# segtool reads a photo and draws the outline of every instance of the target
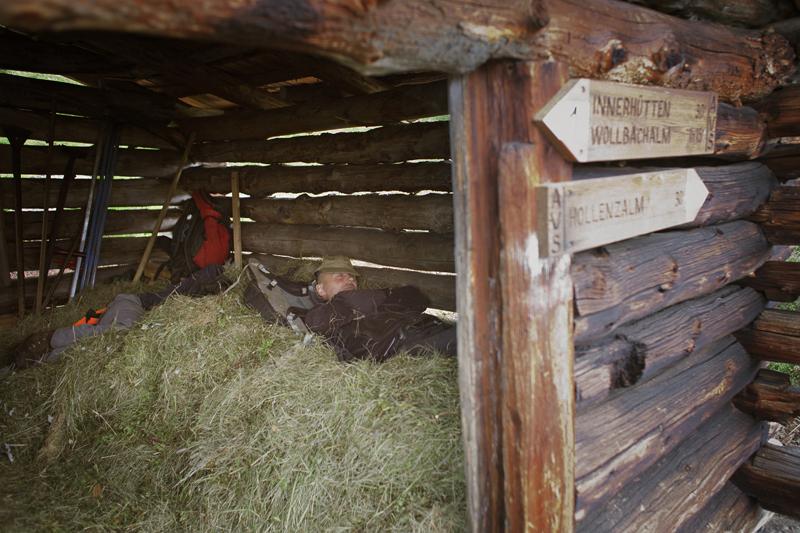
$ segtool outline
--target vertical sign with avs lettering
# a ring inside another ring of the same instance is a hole
[[[676,169],[614,177],[546,184],[537,187],[536,193],[540,257],[551,257],[565,253],[581,251],[693,221],[708,196],[708,190],[694,169]]]
[[[717,109],[717,93],[711,93],[631,85],[585,79],[570,80],[533,119],[566,159],[577,162],[605,161],[689,155],[710,154],[714,152]]]

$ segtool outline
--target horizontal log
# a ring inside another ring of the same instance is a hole
[[[784,182],[800,178],[800,156],[788,156],[786,157],[765,158],[760,160],[761,163],[768,167],[779,181]]]
[[[765,307],[766,302],[760,294],[751,289],[740,289],[734,286],[727,286],[708,295],[672,306],[639,321],[620,327],[611,335],[594,343],[576,348],[574,373],[578,401],[577,408],[583,410],[603,399],[612,391],[630,386],[650,379],[671,365],[712,342],[741,328],[752,322]]]
[[[299,257],[321,257],[327,255],[344,255],[351,258],[381,265],[418,270],[442,272],[454,272],[454,235],[440,235],[423,232],[411,232],[391,233],[376,229],[362,228],[334,228],[261,224],[247,222],[242,224],[242,238],[243,250],[252,252]]]
[[[646,316],[671,305],[707,294],[751,273],[771,256],[770,245],[756,225],[746,221],[737,221],[726,224],[684,231],[672,231],[640,237],[575,254],[572,269],[576,311],[574,340],[576,345],[581,345],[604,336],[623,324]]]
[[[717,117],[714,154],[728,158],[742,158],[753,159],[757,157],[765,150],[769,138],[765,122],[760,113],[751,107],[743,106],[733,106],[720,102],[717,109]]]
[[[742,491],[758,500],[760,505],[766,509],[786,515],[796,519],[800,519],[800,501],[797,496],[800,492],[800,447],[794,446],[779,446],[767,443],[746,463],[733,475],[732,480]]]
[[[276,136],[324,131],[359,126],[379,126],[400,121],[448,115],[446,83],[442,81],[429,84],[404,86],[373,94],[305,104],[264,111],[179,120],[180,128],[186,137],[194,131],[199,142],[233,140],[261,140]]]
[[[770,28],[787,39],[791,46],[796,48],[800,42],[800,17],[796,17],[773,22],[775,23],[770,24]]]
[[[157,177],[173,177],[181,160],[181,153],[173,150],[152,150],[120,149],[115,170],[115,176],[159,178]],[[20,150],[21,168],[23,175],[43,175],[47,173],[48,159],[46,146],[32,146],[26,145]],[[74,171],[77,175],[91,176],[94,162],[94,147],[88,147],[89,153],[85,159],[75,160]],[[12,151],[9,145],[0,144],[0,173],[9,174],[13,173],[12,164]],[[53,155],[53,175],[63,171],[66,167],[68,157],[60,150],[56,150]]]
[[[3,29],[0,33],[0,68],[10,70],[55,74],[67,76],[71,74],[98,74],[106,76],[123,76],[127,74],[126,70],[110,63],[103,57],[90,51],[73,46],[64,46],[32,39],[14,32]]]
[[[759,224],[769,241],[774,244],[795,245],[800,244],[800,187],[788,186],[782,186],[772,191],[767,202],[751,216],[748,219]]]
[[[725,531],[734,532],[752,532],[759,531],[761,526],[774,515],[763,510],[754,499],[749,497],[731,483],[727,482],[718,493],[711,498],[699,513],[694,514],[691,519],[683,524],[675,533],[721,532]]]
[[[764,293],[769,300],[773,301],[794,302],[800,294],[800,263],[792,262],[768,261],[761,266],[751,275],[736,281],[739,285],[751,287]]]
[[[758,28],[789,17],[800,15],[797,7],[792,0],[741,0],[733,4],[725,0],[706,0],[690,2],[683,0],[636,0],[637,4],[646,6],[664,13],[675,15],[685,19],[697,19],[740,27]]]
[[[149,237],[107,237],[102,239],[100,256],[98,262],[99,266],[136,263],[141,259],[147,244]],[[40,241],[29,241],[24,244],[25,265],[32,267],[39,264],[40,254]],[[157,262],[165,262],[168,258],[167,253],[157,247],[152,250],[149,260]],[[56,250],[68,251],[72,244],[72,240],[58,240],[55,246]],[[49,269],[55,269],[59,268],[55,259],[66,259],[66,254],[56,254]],[[12,248],[9,252],[9,260],[11,264],[16,264],[16,250]]]
[[[568,62],[573,76],[612,79],[627,82],[717,92],[723,101],[758,101],[793,75],[793,52],[784,38],[774,34],[683,20],[638,6],[612,0],[554,0],[545,4],[508,1],[482,6],[464,2],[446,3],[431,12],[427,3],[416,0],[351,6],[348,10],[326,0],[305,0],[290,7],[269,1],[233,9],[228,2],[220,0],[205,3],[200,13],[188,2],[170,4],[168,9],[158,2],[100,2],[85,0],[60,0],[52,1],[8,0],[0,6],[0,24],[32,31],[93,29],[207,40],[265,47],[275,46],[339,58],[366,74],[419,70],[469,72],[493,58],[545,59]]]
[[[733,404],[740,410],[762,420],[777,422],[784,425],[790,425],[794,418],[800,415],[800,388],[791,387],[791,377],[787,374],[767,369],[761,369],[753,382],[749,384],[732,399]]]
[[[726,336],[689,356],[653,379],[637,385],[606,401],[577,414],[575,422],[576,440],[575,444],[576,520],[582,520],[675,447],[752,380],[760,366],[732,337]]]
[[[767,309],[747,328],[737,331],[734,335],[738,340],[752,356],[767,361],[780,362],[792,364],[800,364],[800,314],[794,311],[777,309]]]
[[[360,274],[359,282],[364,288],[381,287],[395,287],[408,285],[414,286],[430,299],[429,308],[455,311],[456,299],[455,276],[449,275],[443,275],[395,269],[357,266],[357,270]],[[264,264],[269,271],[280,272],[291,259],[269,255],[259,254],[252,254]]]
[[[170,187],[170,182],[162,179],[146,178],[142,179],[120,179],[114,181],[109,199],[109,207],[133,207],[162,206]],[[37,178],[23,178],[22,183],[22,208],[42,209],[44,204],[45,179]],[[91,181],[87,178],[77,178],[70,183],[65,205],[66,209],[86,207]],[[13,187],[11,183],[11,178],[0,178],[0,200],[4,206],[13,206]],[[52,178],[49,199],[49,205],[53,210],[57,204],[61,187],[63,182],[61,178]],[[190,189],[183,184],[179,184],[171,200],[171,205],[176,205],[190,198]],[[62,173],[65,169],[59,169]]]
[[[773,138],[784,137],[792,137],[800,135],[800,86],[795,85],[776,91],[763,99],[750,105],[762,114],[766,123],[769,136]]]
[[[17,285],[15,279],[10,287],[0,287],[0,314],[15,312],[18,308]],[[51,301],[55,305],[62,305],[68,300],[70,287],[72,282],[72,273],[66,273],[59,283]],[[120,265],[101,268],[97,268],[96,283],[101,283],[114,276],[119,276],[135,267],[135,263],[128,265]],[[33,307],[36,293],[38,277],[25,278],[26,309],[30,312]],[[46,290],[50,290],[50,285],[54,280],[56,276],[49,276],[46,285]]]
[[[120,235],[152,232],[159,210],[136,210],[109,210],[106,218],[104,235]],[[63,213],[59,228],[55,232],[54,238],[74,238],[82,228],[83,220],[83,210],[70,210]],[[23,226],[23,239],[41,239],[42,212],[25,211],[22,216]],[[169,209],[161,226],[162,231],[168,231],[173,227],[181,212],[176,209]],[[4,212],[7,242],[13,242],[14,229],[13,212]],[[48,224],[50,228],[48,235],[52,229],[52,217],[49,217]]]
[[[422,230],[440,234],[452,234],[454,230],[453,217],[453,199],[451,194],[399,195],[372,195],[310,197],[304,194],[294,199],[241,199],[241,216],[261,223],[318,226],[352,226],[377,228],[389,231]]]
[[[56,118],[55,125],[55,138],[57,142],[71,142],[92,144],[97,143],[101,125],[100,120],[69,116],[59,114]],[[0,124],[11,125],[31,130],[30,140],[49,141],[50,118],[49,113],[14,110],[0,107]],[[168,131],[165,127],[163,136],[157,135],[146,129],[127,123],[122,128],[120,144],[131,147],[147,147],[171,150],[176,150],[175,146],[164,138],[168,135]]]
[[[575,533],[638,533],[644,531],[655,533],[673,533],[695,514],[700,512],[724,486],[727,480],[742,463],[761,446],[767,435],[766,425],[728,405],[723,405],[720,409],[670,452],[659,458],[648,470],[634,478],[616,495],[576,524]]]
[[[396,191],[408,193],[415,193],[428,190],[446,192],[453,192],[450,162],[421,162],[414,163],[362,165],[335,164],[307,166],[285,166],[281,165],[263,166],[211,167],[200,166],[185,169],[180,182],[188,191],[204,186],[209,193],[226,194],[231,192],[231,171],[239,172],[240,192],[260,199],[276,193],[302,193],[319,194],[332,191],[343,193]]]
[[[417,159],[450,159],[449,125],[446,121],[385,126],[365,132],[351,133],[327,133],[318,135],[275,139],[264,141],[238,141],[207,143],[197,146],[192,155],[196,161],[204,163],[243,162],[258,163],[290,163],[294,162],[366,164],[391,163]]]

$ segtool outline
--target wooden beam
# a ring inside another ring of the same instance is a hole
[[[764,292],[766,297],[771,301],[792,302],[800,295],[800,263],[792,262],[768,261],[759,267],[753,274],[738,280],[739,285],[751,287]]]
[[[793,85],[770,95],[751,105],[764,116],[769,136],[774,138],[800,136],[800,86]]]
[[[761,369],[753,382],[749,384],[732,399],[733,404],[741,411],[748,413],[761,420],[773,421],[785,425],[790,425],[795,417],[800,416],[800,388],[791,387],[791,377],[787,374],[767,369]]]
[[[147,243],[148,237],[125,237],[112,236],[103,238],[101,246],[102,252],[97,265],[104,266],[123,264],[135,264],[141,257]],[[39,243],[34,241],[25,242],[24,251],[26,264],[37,264],[40,258]],[[168,258],[168,253],[156,247],[151,254],[150,261],[165,262]],[[68,251],[72,244],[72,239],[59,239],[54,246],[56,250]],[[63,259],[67,256],[61,254],[54,254],[53,268],[58,268],[56,260]],[[10,257],[14,257],[14,253]]]
[[[241,192],[255,198],[262,198],[277,193],[301,193],[318,194],[333,191],[349,194],[366,191],[371,192],[394,191],[413,193],[429,190],[433,191],[452,192],[451,166],[448,161],[436,162],[361,165],[353,164],[333,164],[309,166],[238,166],[234,168],[240,173]],[[234,167],[199,166],[184,169],[184,183],[189,191],[204,186],[209,193],[226,194],[230,192],[230,174]]]
[[[572,178],[572,169],[539,132],[530,132],[530,143],[506,143],[501,145],[497,180],[502,252],[500,284],[502,289],[502,350],[501,354],[503,455],[506,523],[506,531],[573,532],[574,523],[574,402],[572,322],[572,287],[569,255],[541,260],[538,254],[536,188],[539,184],[568,181]],[[509,115],[518,112],[509,104],[513,99],[527,102],[525,109],[535,115],[570,77],[566,63],[531,62],[497,66],[492,83],[505,88],[509,96],[492,112]]]
[[[726,336],[687,357],[655,378],[635,386],[612,398],[578,414],[575,421],[576,443],[576,521],[589,520],[592,513],[673,449],[752,380],[761,363],[752,359],[732,337]]]
[[[575,254],[572,269],[576,302],[575,343],[581,345],[604,336],[623,324],[649,315],[668,306],[712,292],[749,274],[762,265],[772,255],[770,246],[756,225],[746,221],[737,221],[726,224],[685,231],[672,231],[640,237]]]
[[[759,317],[747,328],[737,331],[734,335],[753,357],[768,361],[781,362],[792,364],[800,364],[800,314],[794,311],[777,309],[769,309],[763,311]]]
[[[576,530],[580,533],[637,533],[645,531],[653,533],[673,533],[704,508],[723,487],[731,474],[755,452],[766,438],[766,425],[728,405],[723,406],[671,451],[664,455],[646,471],[632,479],[622,490],[580,521]],[[694,531],[704,531],[704,527]]]
[[[758,500],[760,505],[766,509],[800,520],[800,503],[796,495],[800,492],[800,447],[794,446],[779,446],[767,443],[746,463],[733,475],[732,480],[742,491]]]
[[[795,179],[800,178],[800,156],[785,156],[787,157],[764,158],[759,161],[769,168],[774,174],[779,181],[784,182]]]
[[[376,78],[365,76],[350,68],[330,60],[312,55],[284,51],[273,53],[278,57],[290,64],[300,67],[314,73],[315,77],[319,78],[351,95],[358,95],[371,94],[392,88]]]
[[[738,1],[734,4],[724,0],[710,0],[699,2],[687,2],[683,0],[640,0],[640,4],[659,11],[675,15],[685,19],[696,19],[705,20],[710,22],[742,27],[761,27],[788,17],[800,15],[797,7],[792,0],[748,0]]]
[[[273,0],[232,5],[226,0],[210,0],[198,11],[192,2],[176,2],[166,6],[157,0],[119,2],[88,0],[6,0],[0,7],[0,24],[36,32],[87,29],[137,33],[267,47],[279,47],[334,57],[366,74],[419,70],[468,72],[494,58],[543,59],[569,62],[572,76],[717,92],[723,101],[757,101],[778,86],[787,84],[794,71],[792,49],[783,37],[775,34],[688,21],[615,0],[553,0],[546,3],[499,0],[480,5],[464,1],[441,4],[433,11],[426,0],[357,4],[345,9],[330,0],[303,0],[289,5]]]
[[[776,244],[795,245],[800,244],[800,187],[782,186],[772,191],[767,202],[748,219],[758,223],[771,243]]]
[[[737,532],[751,532],[758,531],[774,514],[764,511],[755,500],[749,497],[731,483],[727,482],[723,486],[720,491],[713,496],[699,512],[694,515],[674,533],[720,532],[724,531]]]
[[[260,140],[277,136],[363,126],[376,126],[403,121],[446,115],[448,113],[446,87],[445,82],[435,82],[430,84],[405,86],[369,95],[344,98],[323,103],[315,102],[274,110],[180,120],[180,129],[185,134],[195,130],[200,141]]]
[[[77,74],[127,75],[127,71],[119,66],[111,63],[102,56],[84,49],[72,46],[63,46],[32,39],[2,28],[0,32],[0,69],[63,75],[67,76]]]

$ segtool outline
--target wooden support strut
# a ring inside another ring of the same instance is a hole
[[[234,258],[236,267],[239,267],[242,263],[242,251],[241,232],[240,209],[239,186],[239,175],[237,171],[233,171],[231,175],[232,205]]]

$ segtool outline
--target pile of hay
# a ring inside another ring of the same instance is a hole
[[[88,529],[106,531],[459,531],[465,529],[465,489],[456,361],[442,357],[414,358],[401,355],[381,365],[365,362],[348,365],[338,363],[334,351],[320,341],[308,346],[288,328],[269,324],[241,303],[242,283],[228,294],[195,299],[176,297],[151,311],[131,331],[114,331],[80,342],[61,362],[44,365],[3,378],[0,387],[0,531],[74,531]],[[75,322],[95,300],[86,294],[81,310],[74,306],[56,312],[54,324]],[[42,324],[24,321],[8,339],[10,344]],[[138,287],[119,282],[112,292],[134,292]],[[112,296],[104,286],[102,298],[106,303]]]

